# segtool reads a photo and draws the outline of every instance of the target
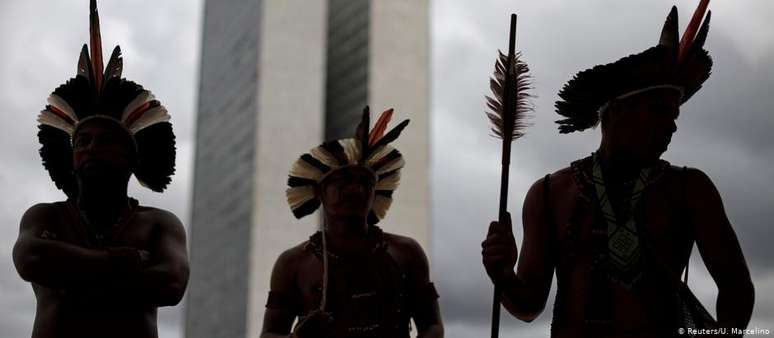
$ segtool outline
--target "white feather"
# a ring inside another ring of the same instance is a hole
[[[403,168],[405,164],[405,162],[402,156],[399,156],[399,157],[383,166],[378,170],[376,172],[377,176],[397,169]]]
[[[366,162],[368,167],[373,167],[373,165],[390,153],[394,148],[390,146],[386,145],[382,146],[378,149],[370,154]]]
[[[399,186],[400,180],[400,176],[401,174],[399,170],[397,172],[377,182],[375,189],[378,190],[395,190]]]
[[[169,116],[165,107],[160,105],[149,110],[143,113],[143,115],[134,122],[131,126],[127,126],[130,130],[132,134],[136,134],[139,131],[152,125],[159,123],[166,122],[170,120],[170,114]]]
[[[372,205],[372,209],[376,215],[379,220],[383,220],[386,215],[386,213],[392,203],[392,199],[386,196],[376,195]]]
[[[296,209],[308,201],[315,198],[314,187],[310,186],[302,186],[300,187],[291,187],[286,190],[286,195],[288,203],[292,209]]]
[[[356,139],[352,138],[344,139],[338,141],[342,147],[348,159],[349,164],[356,164],[361,155],[360,148],[360,144]]]
[[[63,119],[54,113],[47,110],[43,110],[38,116],[37,121],[41,124],[49,126],[64,131],[72,136],[74,132],[74,126]]]
[[[317,168],[300,158],[293,163],[290,172],[290,176],[292,176],[314,180],[318,182],[323,177],[323,173]]]
[[[332,170],[338,168],[340,166],[336,158],[332,156],[329,152],[322,147],[318,146],[310,150],[310,155],[324,164],[332,168]]]
[[[125,122],[129,114],[146,102],[154,100],[155,98],[151,92],[144,90],[139,94],[127,105],[122,113],[121,120],[123,122]]]
[[[52,94],[48,97],[47,101],[49,104],[55,107],[64,113],[74,121],[77,123],[78,119],[75,114],[73,109],[68,102],[56,94]]]

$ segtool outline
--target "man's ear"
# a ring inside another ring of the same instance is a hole
[[[621,114],[622,106],[621,100],[617,99],[613,99],[609,104],[607,108],[602,113],[600,117],[601,123],[605,126],[610,126],[615,121],[619,119]]]

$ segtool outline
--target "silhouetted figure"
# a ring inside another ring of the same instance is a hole
[[[48,99],[49,104],[39,117],[39,139],[42,145],[40,152],[45,166],[56,185],[68,195],[67,201],[36,204],[22,216],[19,237],[13,251],[14,262],[21,277],[31,283],[37,299],[36,316],[32,336],[36,338],[57,337],[157,337],[157,307],[176,305],[182,298],[188,280],[188,267],[185,230],[177,217],[168,211],[139,205],[138,201],[127,196],[127,184],[132,174],[148,188],[160,192],[166,188],[174,171],[175,151],[174,136],[166,109],[139,85],[121,78],[122,61],[119,48],[115,49],[103,74],[99,25],[95,1],[91,1],[91,57],[84,44],[78,68],[78,75],[56,89]]]
[[[391,202],[392,193],[397,187],[404,161],[400,153],[389,145],[407,124],[408,119],[388,133],[383,134],[393,110],[385,112],[369,134],[369,117],[367,107],[355,138],[327,142],[305,154],[293,165],[288,183],[288,200],[295,216],[300,218],[323,206],[324,232],[317,232],[306,241],[284,252],[275,262],[261,337],[337,337],[409,337],[409,322],[413,317],[419,337],[443,337],[443,331],[435,289],[429,278],[428,262],[425,253],[417,242],[410,238],[384,232],[374,224],[384,217]],[[300,321],[290,332],[296,317]]]
[[[709,76],[712,61],[702,46],[707,34],[709,15],[694,39],[704,8],[688,30],[681,48],[677,42],[677,13],[674,7],[666,22],[659,45],[641,53],[578,73],[561,91],[556,111],[567,119],[558,122],[563,133],[587,129],[601,121],[602,139],[598,151],[536,182],[527,193],[523,209],[524,239],[516,273],[517,249],[510,224],[492,223],[482,247],[483,262],[490,278],[501,284],[503,304],[511,314],[525,321],[533,321],[544,309],[555,270],[558,284],[551,333],[552,337],[661,337],[680,336],[679,327],[713,325],[713,319],[699,311],[692,313],[693,324],[687,322],[680,306],[699,304],[688,299],[680,274],[687,266],[692,247],[695,243],[719,290],[717,301],[717,326],[721,328],[745,328],[751,316],[754,293],[749,271],[734,232],[724,212],[721,197],[710,179],[698,169],[675,167],[660,159],[675,131],[679,108]]]

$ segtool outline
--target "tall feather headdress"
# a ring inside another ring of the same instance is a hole
[[[44,165],[57,187],[71,197],[77,194],[72,161],[72,139],[80,126],[92,119],[107,120],[121,126],[124,131],[130,135],[136,147],[137,159],[133,173],[140,183],[153,191],[162,192],[170,182],[175,164],[175,138],[166,108],[148,91],[141,86],[122,77],[123,63],[120,47],[115,47],[106,66],[103,69],[102,45],[96,0],[90,0],[90,43],[83,45],[77,67],[77,75],[55,89],[48,99],[48,104],[38,117],[39,127],[38,137],[41,144],[40,154]]]
[[[601,65],[579,72],[563,86],[559,93],[561,100],[555,103],[556,112],[566,118],[558,121],[560,133],[567,133],[584,130],[596,126],[599,122],[599,113],[605,109],[610,102],[657,88],[668,88],[676,90],[681,94],[680,104],[684,103],[701,88],[702,84],[709,78],[712,66],[712,59],[703,47],[708,34],[711,11],[703,18],[708,6],[709,0],[701,0],[682,38],[678,40],[678,29],[677,8],[673,6],[663,26],[658,44],[640,53],[627,56],[612,63]]]
[[[369,108],[366,106],[353,138],[349,138],[325,142],[302,155],[292,165],[287,183],[286,198],[295,218],[301,218],[312,213],[320,206],[321,202],[314,189],[334,172],[352,166],[358,166],[366,169],[372,173],[376,180],[374,201],[367,222],[372,225],[384,218],[391,204],[394,190],[399,186],[400,172],[405,163],[401,153],[389,144],[397,139],[409,122],[408,118],[386,133],[387,126],[393,114],[393,109],[385,110],[369,132],[370,122]]]

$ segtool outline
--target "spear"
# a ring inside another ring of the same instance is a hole
[[[523,135],[522,130],[528,125],[525,121],[527,114],[534,109],[529,100],[532,96],[527,91],[531,89],[528,65],[520,60],[521,53],[515,52],[516,14],[511,14],[509,47],[507,56],[498,51],[499,55],[495,63],[495,68],[493,76],[490,80],[490,87],[492,95],[486,97],[488,110],[486,114],[493,125],[491,129],[495,137],[502,139],[502,159],[499,212],[499,222],[502,224],[507,216],[507,205],[511,143]],[[491,338],[497,338],[499,334],[500,306],[500,286],[495,282],[492,312]]]

